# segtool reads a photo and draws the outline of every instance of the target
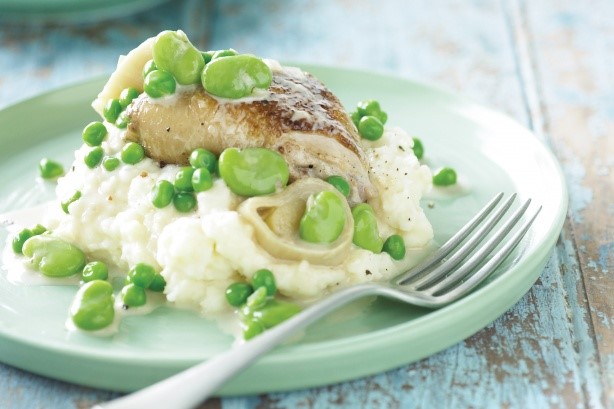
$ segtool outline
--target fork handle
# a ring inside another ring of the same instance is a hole
[[[381,285],[367,283],[347,288],[333,294],[279,325],[266,331],[247,342],[235,345],[229,350],[206,361],[132,394],[104,403],[96,405],[93,409],[132,409],[136,408],[165,409],[172,407],[176,409],[187,409],[196,407],[213,393],[229,379],[298,330],[303,328],[328,313],[360,297],[381,293],[386,288]]]

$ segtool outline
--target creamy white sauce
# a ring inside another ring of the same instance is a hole
[[[447,200],[456,199],[471,194],[471,186],[467,180],[461,175],[458,175],[457,183],[453,185],[449,186],[438,186],[434,185],[430,191],[424,195],[424,199],[429,200]]]
[[[151,103],[154,105],[169,107],[176,105],[177,101],[182,94],[187,93],[192,93],[198,89],[199,85],[197,84],[185,85],[177,84],[175,92],[172,94],[168,95],[158,98],[150,98]]]

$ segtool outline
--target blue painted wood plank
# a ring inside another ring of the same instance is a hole
[[[598,358],[597,366],[601,373],[601,384],[587,383],[587,402],[591,405],[614,406],[614,286],[614,238],[612,231],[614,184],[614,137],[614,79],[612,75],[612,51],[614,47],[614,3],[609,1],[575,2],[545,1],[527,4],[528,21],[533,29],[535,63],[540,80],[539,92],[546,126],[567,178],[570,194],[570,212],[567,230],[573,239],[579,266],[578,285],[585,300],[592,339]],[[594,371],[594,365],[589,362],[581,370],[585,377]]]

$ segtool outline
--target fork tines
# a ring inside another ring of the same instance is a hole
[[[513,193],[502,205],[498,205],[505,194],[499,193],[484,206],[475,216],[424,263],[396,279],[397,284],[409,287],[413,290],[427,293],[436,297],[447,297],[455,299],[468,292],[494,271],[511,253],[526,233],[540,210],[541,206],[515,230],[515,228],[529,207],[532,199],[528,199],[503,222],[517,195]],[[505,238],[514,232],[508,239]]]

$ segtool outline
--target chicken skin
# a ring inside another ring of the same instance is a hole
[[[130,121],[125,138],[141,144],[149,157],[164,163],[186,165],[191,152],[197,148],[204,148],[218,155],[227,147],[247,148],[252,147],[263,147],[277,151],[287,160],[291,181],[307,177],[324,178],[335,175],[342,176],[348,181],[352,189],[348,200],[352,204],[362,202],[376,194],[375,189],[369,178],[367,163],[360,145],[360,138],[354,125],[335,95],[313,76],[297,68],[283,67],[274,62],[269,62],[273,75],[272,83],[268,90],[256,90],[252,96],[235,100],[213,97],[200,87],[187,88],[179,91],[174,96],[161,99],[152,99],[144,93],[128,107],[127,112]]]

